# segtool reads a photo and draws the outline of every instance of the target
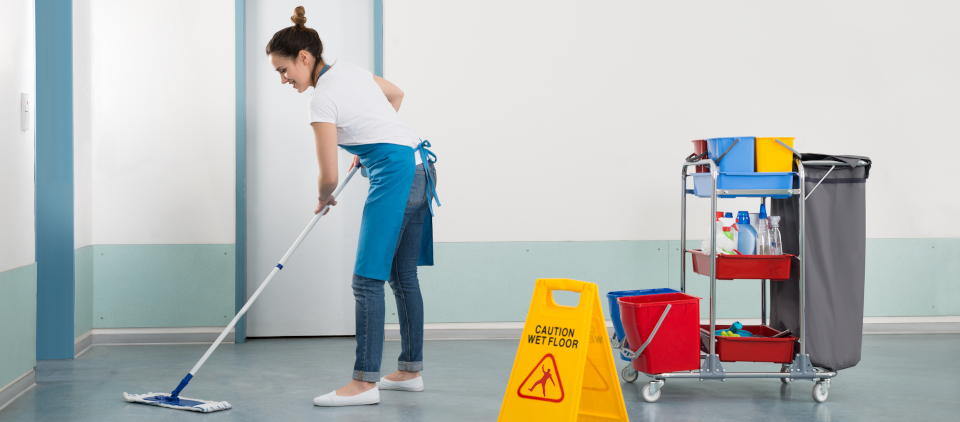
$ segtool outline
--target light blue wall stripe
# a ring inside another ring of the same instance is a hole
[[[94,282],[93,277],[93,246],[86,246],[75,250],[75,270],[76,274],[75,301],[75,327],[74,336],[78,338],[92,329],[93,317],[93,286]]]
[[[421,267],[420,278],[428,322],[491,322],[524,320],[535,279],[547,277],[573,278],[597,283],[602,295],[609,291],[669,287],[679,290],[679,241],[609,241],[605,242],[480,242],[436,244],[436,267]],[[960,287],[956,274],[960,273],[960,239],[867,239],[865,316],[943,316],[960,315]],[[718,318],[760,318],[760,283],[754,280],[720,281],[717,286]],[[706,277],[693,273],[688,263],[688,292],[701,298],[701,316],[707,316],[709,285]],[[388,289],[387,322],[397,322],[394,300]],[[604,299],[604,313],[608,315],[607,306]]]
[[[235,311],[239,312],[246,300],[246,144],[246,102],[245,29],[246,9],[245,0],[235,0],[235,68],[236,114],[235,118],[236,142],[236,167],[235,171],[236,183],[236,204],[235,243],[236,247],[235,256]],[[238,343],[244,342],[246,338],[246,318],[244,317],[237,324],[235,330],[235,338]]]
[[[608,241],[604,242],[473,242],[436,244],[437,266],[421,268],[420,275],[428,322],[476,322],[523,321],[535,279],[546,277],[573,278],[598,283],[602,295],[609,291],[666,287],[679,288],[679,241]],[[233,245],[100,245],[92,247],[94,275],[94,328],[223,326],[232,318],[235,306]],[[937,316],[960,315],[960,284],[955,281],[960,271],[960,239],[867,239],[867,254],[865,316]],[[723,318],[759,318],[760,286],[757,280],[718,281],[718,317]],[[705,298],[709,292],[706,278],[692,273],[688,266],[688,293]],[[388,322],[396,322],[394,299],[388,288]],[[701,302],[702,315],[707,315],[707,302]]]
[[[0,272],[0,389],[35,367],[36,347],[37,265],[31,264],[6,271]]]
[[[375,74],[382,77],[384,69],[383,57],[384,39],[384,28],[383,5],[383,0],[374,0],[374,7],[373,11],[374,17],[374,68]]]
[[[235,261],[234,244],[197,245],[180,244],[173,245],[92,245],[94,286],[93,295],[93,328],[115,328],[225,326],[235,314]]]
[[[869,316],[927,316],[960,315],[960,239],[868,239],[866,249],[867,257],[865,303],[865,314]]]
[[[74,220],[73,147],[72,0],[35,0],[36,27],[36,255],[38,279],[37,318],[37,359],[68,359],[74,356],[74,288]]]

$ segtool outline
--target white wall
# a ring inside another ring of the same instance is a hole
[[[960,210],[946,166],[930,164],[932,158],[960,156],[955,120],[960,113],[960,57],[957,53],[959,4],[950,1],[870,0],[797,2],[732,0],[633,1],[509,1],[386,0],[385,5],[385,75],[407,92],[401,115],[432,141],[439,156],[440,195],[444,202],[435,224],[438,241],[673,239],[679,238],[679,162],[691,149],[690,140],[718,136],[795,136],[802,151],[868,155],[876,162],[868,187],[868,237],[958,237],[960,226],[951,223]],[[694,231],[705,225],[708,200],[693,203]]]
[[[73,14],[72,18],[73,30],[73,39],[74,129],[74,234],[75,248],[92,245],[92,153],[92,85],[91,71],[92,61],[92,36],[93,32],[91,14],[92,8],[88,0],[73,0]]]
[[[31,100],[31,111],[35,93],[34,2],[30,0],[4,2],[0,20],[0,74],[0,272],[33,263],[35,259],[34,174],[35,166],[34,120],[32,116],[29,131],[21,131],[20,102],[20,93],[29,93]]]
[[[96,0],[75,2],[75,90],[77,245],[108,244],[234,243],[235,179],[234,1],[228,0],[191,1],[187,0],[161,1]]]

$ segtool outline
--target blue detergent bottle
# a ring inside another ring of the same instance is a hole
[[[749,214],[747,211],[739,211],[737,219],[738,235],[738,250],[743,254],[751,255],[756,254],[757,231],[751,226]]]

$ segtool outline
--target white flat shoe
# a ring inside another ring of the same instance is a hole
[[[351,396],[338,396],[335,391],[314,398],[313,403],[315,406],[330,407],[365,405],[377,404],[380,402],[379,389],[375,387],[371,389],[359,394]]]
[[[402,391],[419,392],[424,391],[424,384],[422,376],[418,376],[415,378],[404,381],[394,381],[390,380],[383,376],[378,384],[380,389]]]

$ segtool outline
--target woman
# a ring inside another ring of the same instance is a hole
[[[352,380],[344,387],[313,399],[316,406],[341,406],[379,403],[379,389],[422,391],[423,305],[417,274],[417,265],[432,265],[432,215],[431,202],[435,199],[435,156],[427,149],[429,142],[420,140],[413,130],[399,119],[397,112],[404,94],[397,86],[358,67],[344,62],[327,63],[322,59],[323,45],[316,31],[306,27],[304,7],[297,7],[291,19],[295,25],[279,30],[267,44],[266,51],[283,84],[291,84],[299,93],[314,86],[310,112],[319,169],[319,196],[315,213],[336,202],[331,196],[338,183],[337,145],[355,155],[352,166],[364,167],[370,180],[370,188],[364,209],[352,286],[356,305],[356,357]],[[384,330],[384,283],[388,279],[396,299],[401,328],[402,348],[397,371],[382,378],[380,372]]]

